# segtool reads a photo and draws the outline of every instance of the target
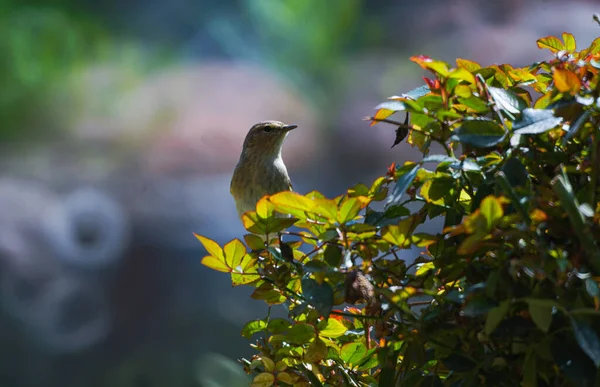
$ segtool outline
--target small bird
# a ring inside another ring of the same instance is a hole
[[[230,191],[234,199],[239,216],[248,211],[255,211],[257,202],[265,195],[271,195],[279,192],[292,190],[292,185],[285,165],[282,158],[282,148],[284,140],[290,130],[296,129],[298,125],[287,125],[278,121],[263,121],[254,125],[247,134],[243,144],[242,151],[231,180]]]

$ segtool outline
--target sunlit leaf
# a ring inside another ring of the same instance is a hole
[[[271,196],[270,196],[268,200],[275,205],[275,210],[284,213],[288,213],[300,219],[306,219],[308,214],[314,210],[314,202],[306,197],[298,193],[290,191],[284,191]]]
[[[238,239],[234,239],[225,245],[223,249],[225,256],[225,260],[228,266],[232,268],[235,268],[241,263],[242,259],[246,253],[246,249],[242,242]]]
[[[487,196],[481,203],[480,208],[480,212],[484,217],[486,221],[487,230],[490,231],[495,227],[502,218],[504,216],[504,212],[502,206],[502,202],[497,198],[493,196]]]
[[[267,327],[267,323],[263,320],[254,320],[245,324],[245,325],[242,330],[242,336],[246,338],[250,338],[256,333],[264,331]]]
[[[573,94],[577,93],[580,89],[582,84],[580,78],[573,72],[567,69],[555,68],[553,75],[554,85],[560,92]]]
[[[465,81],[471,84],[475,84],[475,78],[472,73],[467,70],[467,69],[459,67],[451,71],[448,75],[449,78],[454,78],[456,79]]]
[[[327,337],[334,338],[341,336],[348,330],[343,323],[336,319],[332,318],[328,318],[326,324],[323,328],[319,329],[319,335]]]
[[[300,345],[307,343],[311,340],[316,337],[315,328],[308,324],[303,323],[299,323],[289,328],[285,333],[285,340],[293,344]]]
[[[340,353],[340,358],[346,363],[351,366],[358,365],[363,358],[364,358],[367,353],[367,349],[365,345],[359,342],[351,342],[353,343],[348,343],[342,346]]]
[[[202,264],[214,270],[220,271],[223,272],[230,272],[231,268],[227,266],[223,260],[214,256],[206,256],[201,260],[201,264]]]
[[[357,197],[349,198],[344,200],[338,210],[337,219],[338,223],[345,223],[355,219],[358,215],[360,211],[368,205],[370,201],[368,197],[362,196]]]
[[[456,58],[456,63],[458,67],[463,68],[471,72],[473,72],[481,68],[481,65],[478,63],[470,60],[458,58],[457,60]]]
[[[202,244],[209,254],[219,259],[219,260],[224,261],[225,257],[222,248],[214,241],[208,238],[195,233],[194,234],[194,235]]]
[[[548,37],[541,38],[537,40],[537,44],[539,48],[546,48],[550,50],[551,52],[555,53],[557,52],[565,49],[565,45],[557,38],[553,36],[546,36]]]
[[[445,77],[449,72],[448,65],[441,61],[436,61],[429,57],[421,55],[422,56],[414,56],[409,59],[416,63],[424,69],[433,71],[433,72]]]
[[[576,42],[574,37],[571,33],[563,32],[562,36],[564,44],[565,50],[569,51],[570,52],[574,52],[576,49]]]

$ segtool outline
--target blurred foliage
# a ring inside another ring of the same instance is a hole
[[[196,235],[208,253],[201,263],[231,276],[232,286],[247,285],[255,288],[251,297],[271,305],[284,305],[289,313],[286,318],[266,318],[246,323],[241,335],[257,338],[254,358],[242,361],[246,371],[254,376],[253,386],[289,385],[366,386],[594,386],[600,378],[600,248],[600,199],[598,192],[600,137],[600,38],[578,52],[573,35],[564,33],[562,39],[550,36],[538,40],[538,47],[549,49],[554,58],[519,69],[506,64],[484,67],[470,60],[458,59],[455,66],[420,55],[410,59],[432,74],[424,86],[381,103],[371,123],[386,122],[398,127],[396,143],[405,140],[422,151],[423,159],[393,166],[370,186],[358,184],[332,200],[315,191],[304,195],[287,191],[260,199],[255,210],[242,215],[243,226],[251,233],[221,246],[204,236]],[[419,232],[419,225],[434,218],[443,218],[443,230],[436,234]],[[396,253],[417,246],[426,250],[408,266]],[[403,111],[412,118],[401,123],[389,117]],[[444,154],[431,154],[432,144],[439,144]],[[386,202],[382,210],[375,209],[378,202]]]
[[[68,79],[91,66],[100,66],[111,62],[123,67],[135,68],[136,74],[140,75],[171,58],[163,51],[150,55],[139,46],[124,39],[117,39],[108,32],[107,26],[98,18],[78,8],[77,2],[64,2],[50,6],[42,2],[11,2],[5,1],[0,4],[0,45],[3,49],[0,55],[0,67],[3,89],[0,95],[0,139],[37,138],[49,138],[64,131],[64,119],[75,106],[71,104],[78,96],[71,96],[69,88],[80,86]],[[57,97],[67,97],[64,101]]]

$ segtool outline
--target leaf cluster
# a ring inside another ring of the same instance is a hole
[[[538,39],[538,47],[550,50],[551,60],[518,68],[507,64],[484,67],[470,60],[458,59],[455,66],[422,55],[410,59],[431,73],[422,87],[379,104],[371,124],[385,122],[397,126],[396,143],[405,140],[422,151],[423,159],[393,166],[370,185],[358,184],[336,198],[327,198],[315,190],[305,195],[285,191],[259,200],[256,211],[243,214],[243,224],[250,233],[221,247],[206,237],[197,236],[208,252],[202,264],[231,275],[232,284],[253,286],[252,298],[274,305],[284,305],[288,313],[286,318],[266,318],[246,323],[241,335],[255,339],[256,356],[243,362],[247,371],[254,374],[253,386],[342,386],[590,386],[598,384],[600,360],[600,201],[598,196],[600,108],[600,38],[579,52],[572,34]],[[442,219],[443,229],[423,233],[421,225],[436,217]],[[409,263],[404,259],[417,248],[423,251]],[[397,114],[411,115],[402,122],[392,119]],[[431,154],[437,143],[442,154]]]

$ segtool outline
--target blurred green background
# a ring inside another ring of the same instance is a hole
[[[406,143],[392,149],[394,129],[380,125],[371,128],[362,120],[383,99],[420,85],[423,72],[407,59],[412,55],[423,54],[452,62],[457,56],[487,63],[522,65],[545,58],[535,45],[536,38],[569,30],[584,45],[599,35],[590,15],[598,10],[595,1],[444,0],[404,1],[362,0],[184,0],[160,1],[0,0],[0,385],[9,387],[162,386],[243,386],[248,384],[234,359],[253,353],[239,332],[245,321],[264,316],[266,307],[248,298],[248,289],[232,289],[226,276],[218,276],[199,264],[204,253],[191,232],[197,232],[223,242],[243,234],[227,187],[247,129],[258,120],[275,119],[299,125],[286,142],[284,156],[297,191],[319,190],[332,196],[357,182],[371,183],[390,163],[419,157]]]

